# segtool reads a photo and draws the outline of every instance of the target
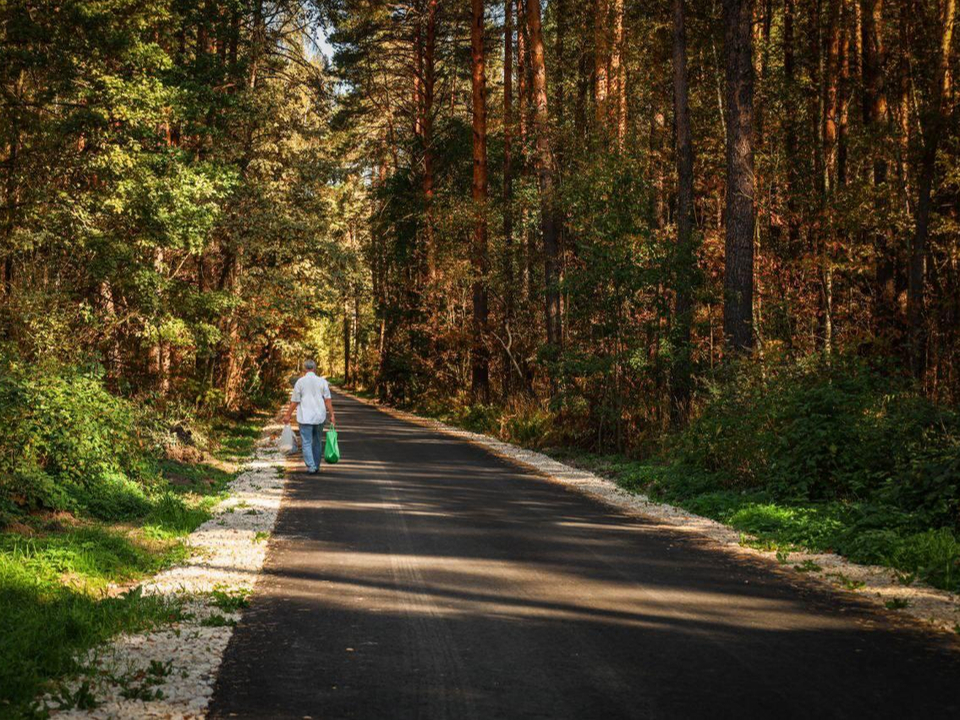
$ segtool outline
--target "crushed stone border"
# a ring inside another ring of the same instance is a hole
[[[204,718],[224,652],[242,613],[225,611],[216,606],[210,594],[214,589],[232,595],[252,593],[266,557],[269,536],[274,529],[288,477],[285,471],[286,456],[276,448],[276,439],[282,426],[273,420],[266,424],[250,458],[241,464],[242,473],[227,486],[229,495],[213,509],[213,516],[185,538],[188,546],[195,551],[187,561],[159,573],[139,586],[145,595],[160,595],[184,600],[184,620],[143,633],[123,634],[90,652],[82,659],[87,671],[63,684],[73,694],[86,682],[98,705],[93,710],[57,709],[57,701],[49,694],[40,699],[54,718],[146,718],[185,719]],[[123,697],[139,689],[145,694],[160,692],[160,696],[150,700]]]
[[[925,628],[948,633],[954,636],[960,635],[960,595],[931,587],[919,581],[904,584],[892,568],[855,563],[834,553],[790,552],[783,563],[775,551],[765,551],[745,545],[753,536],[711,519],[700,516],[678,507],[650,500],[646,495],[629,493],[613,481],[590,472],[559,462],[542,453],[516,446],[486,435],[458,428],[431,418],[426,418],[357,395],[338,386],[336,392],[385,412],[391,416],[442,432],[482,447],[495,455],[542,475],[553,481],[594,498],[614,508],[642,517],[646,520],[669,529],[706,537],[731,554],[755,558],[774,564],[798,579],[804,577],[847,597],[851,593],[897,618],[918,621]],[[798,571],[796,566],[819,567],[819,571]]]

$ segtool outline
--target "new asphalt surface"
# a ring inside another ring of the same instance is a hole
[[[954,639],[929,635],[882,612],[751,560],[730,555],[703,539],[669,531],[621,513],[459,440],[339,395],[336,399],[342,461],[317,475],[295,474],[290,480],[261,580],[226,652],[210,709],[211,718],[451,718],[960,718],[960,651]]]

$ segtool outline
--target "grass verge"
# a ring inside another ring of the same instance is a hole
[[[930,528],[921,516],[890,505],[860,501],[784,502],[761,490],[751,491],[724,489],[711,473],[678,464],[659,464],[635,460],[619,455],[599,455],[577,450],[552,448],[545,451],[552,457],[611,479],[627,491],[646,494],[654,500],[678,506],[693,513],[721,522],[757,539],[747,543],[767,550],[788,552],[800,549],[816,552],[835,552],[855,562],[887,566],[896,569],[905,585],[919,578],[935,587],[955,592],[960,591],[960,543],[950,528]]]
[[[186,558],[189,552],[183,539],[211,516],[212,507],[225,496],[227,484],[237,475],[234,463],[249,454],[259,433],[261,418],[241,421],[224,421],[214,428],[219,448],[207,462],[179,462],[167,459],[159,463],[161,481],[144,493],[138,514],[110,520],[51,512],[22,515],[0,532],[0,717],[29,717],[34,699],[43,691],[57,691],[58,680],[81,671],[84,652],[123,632],[137,632],[179,619],[182,605],[177,599],[141,595],[135,583]],[[94,699],[77,697],[79,706]]]

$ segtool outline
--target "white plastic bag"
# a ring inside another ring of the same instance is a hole
[[[280,451],[288,454],[292,453],[296,450],[296,446],[293,432],[291,427],[289,424],[285,424],[281,433],[278,445]]]

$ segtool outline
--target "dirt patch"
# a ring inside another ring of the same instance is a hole
[[[189,464],[196,464],[204,461],[204,453],[195,446],[182,444],[177,444],[169,445],[164,448],[164,452],[166,459]]]
[[[32,537],[37,534],[36,530],[30,526],[18,521],[13,521],[3,528],[4,532],[18,534],[25,537]]]

